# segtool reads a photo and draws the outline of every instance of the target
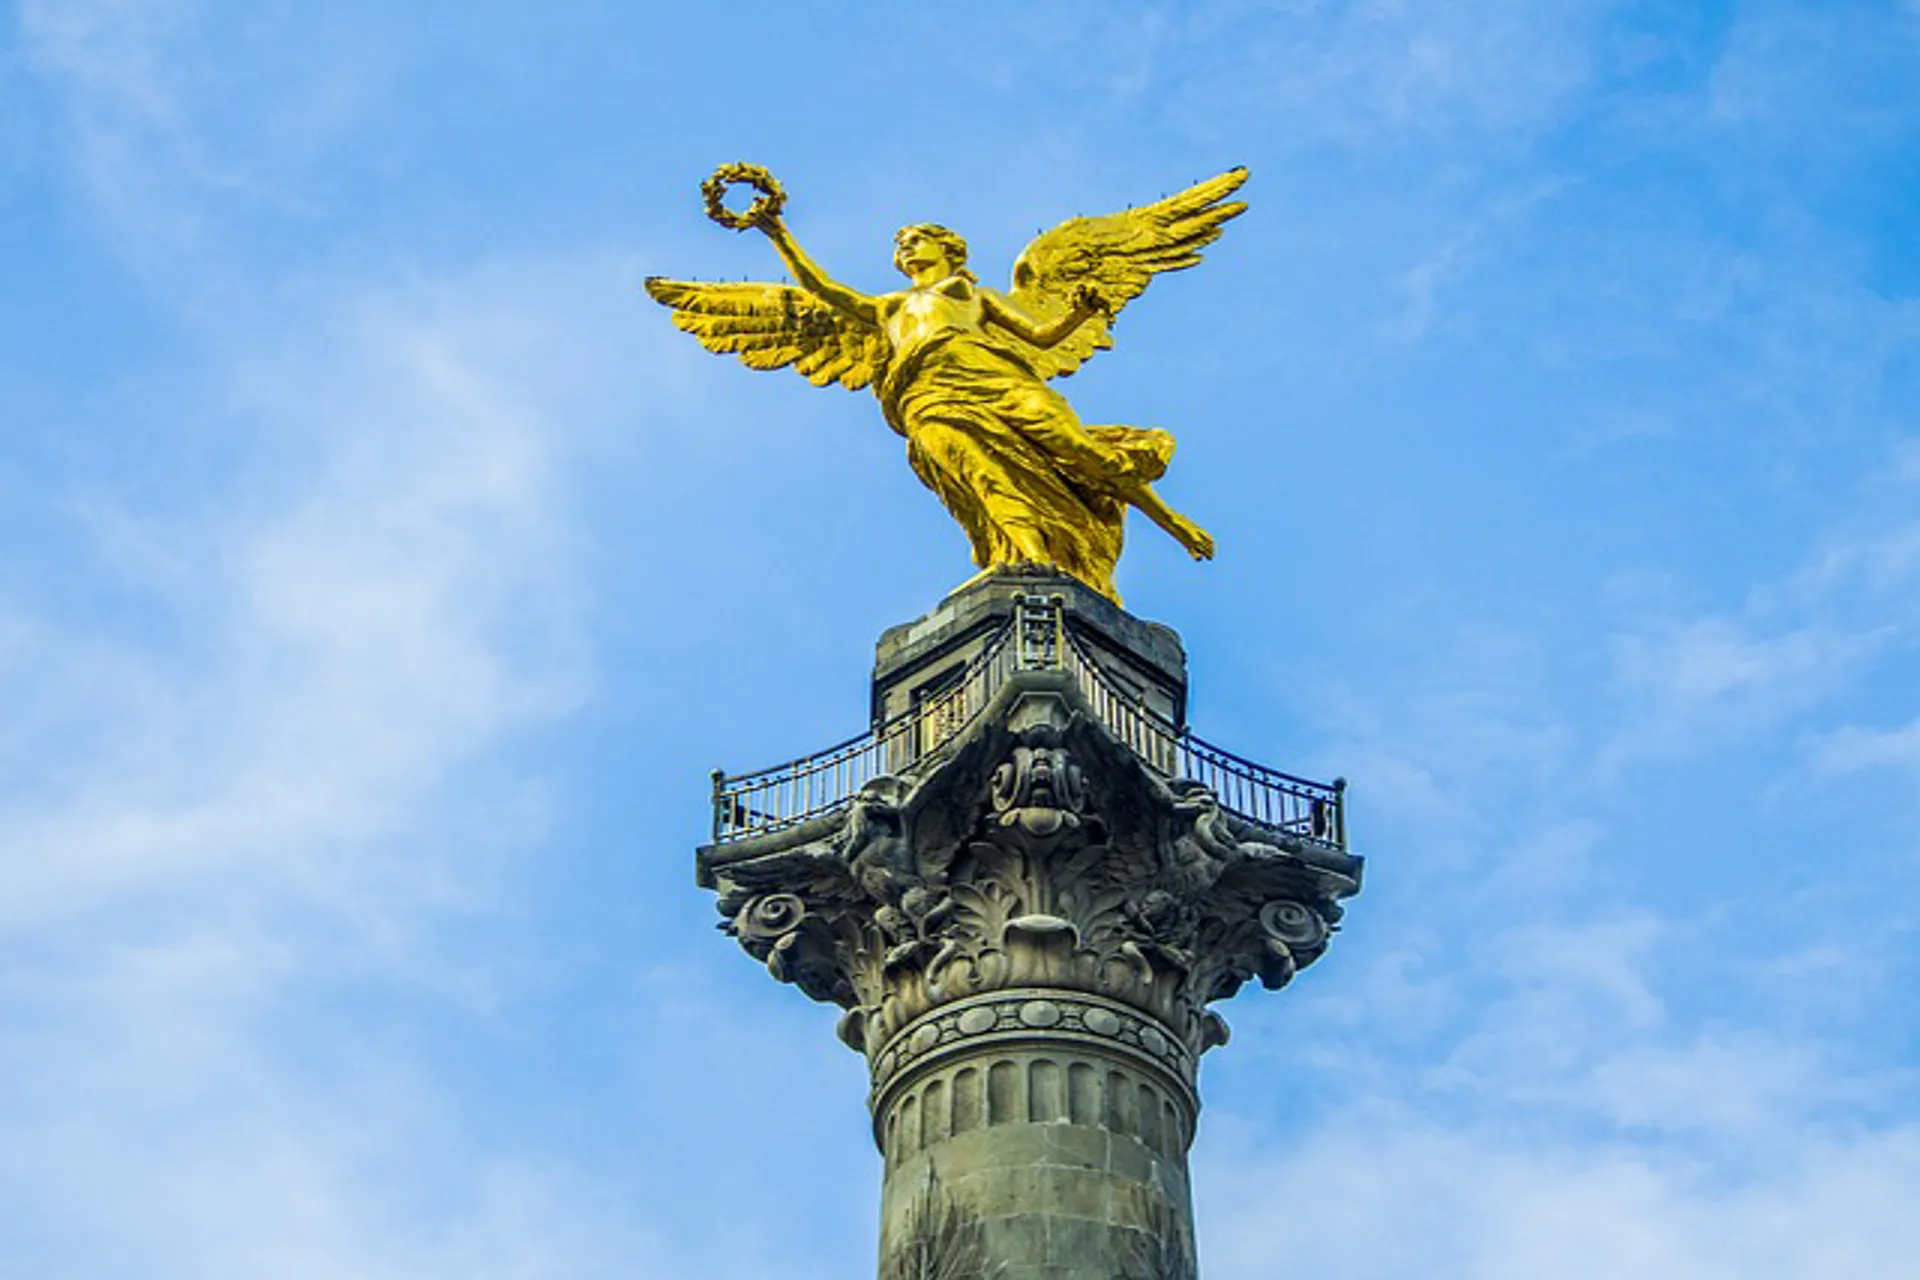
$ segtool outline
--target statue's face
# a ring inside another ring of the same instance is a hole
[[[928,268],[949,267],[950,262],[947,254],[938,241],[909,226],[896,234],[895,266],[905,275],[911,278]]]

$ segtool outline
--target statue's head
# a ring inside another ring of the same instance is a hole
[[[910,278],[916,274],[916,263],[924,262],[928,254],[936,254],[943,258],[950,274],[959,275],[969,280],[978,279],[966,267],[968,249],[966,241],[958,233],[938,224],[925,223],[906,226],[895,234],[894,266]]]

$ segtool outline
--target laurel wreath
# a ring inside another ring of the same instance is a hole
[[[785,204],[786,196],[782,187],[766,168],[742,162],[721,165],[701,186],[708,218],[734,231],[745,230],[776,218]],[[760,194],[744,212],[736,212],[726,206],[724,198],[731,187],[742,183],[750,185]]]

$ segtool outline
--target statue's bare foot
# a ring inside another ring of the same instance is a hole
[[[1174,526],[1171,531],[1179,542],[1195,560],[1208,560],[1214,557],[1215,543],[1211,535],[1187,518],[1175,515]]]

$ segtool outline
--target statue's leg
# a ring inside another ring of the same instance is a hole
[[[1040,450],[1055,467],[1084,487],[1118,493],[1126,483],[1156,478],[1171,452],[1172,438],[1164,432],[1134,428],[1084,425],[1065,397],[1043,384],[1035,384],[1014,400],[1016,429]]]
[[[1149,484],[1139,483],[1123,489],[1123,495],[1127,501],[1170,535],[1198,561],[1212,558],[1215,548],[1214,540],[1205,530],[1167,505]]]

